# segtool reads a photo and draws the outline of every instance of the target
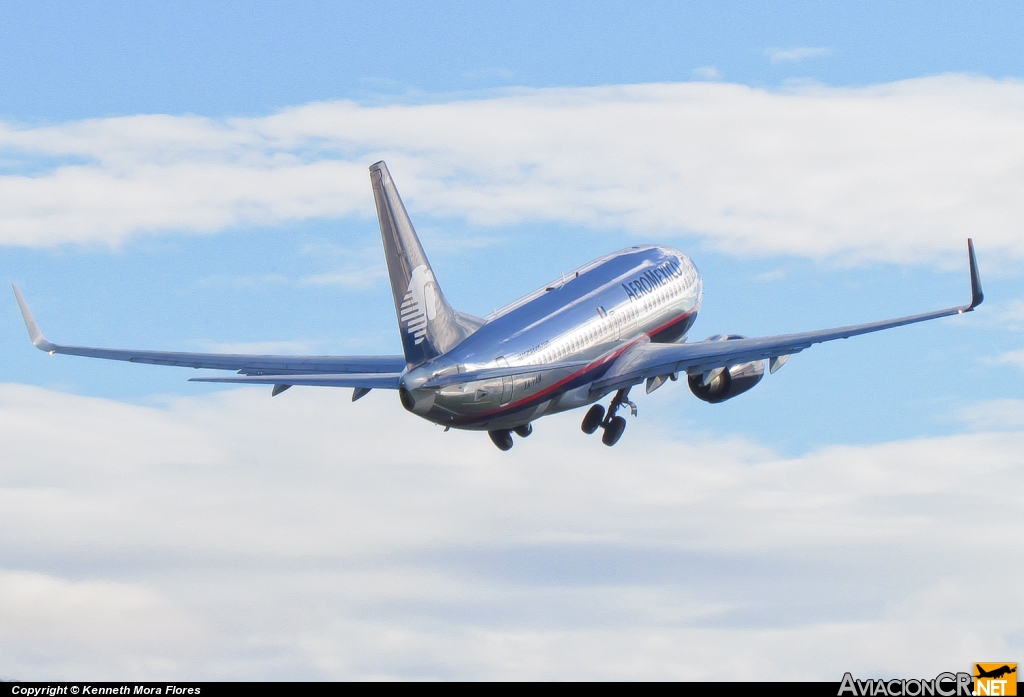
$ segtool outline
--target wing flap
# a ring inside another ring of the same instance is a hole
[[[398,389],[401,373],[372,373],[366,374],[350,373],[348,374],[303,374],[252,376],[218,376],[189,378],[194,382],[241,384],[280,384],[308,386],[345,387],[368,389]]]

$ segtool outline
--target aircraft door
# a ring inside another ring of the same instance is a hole
[[[608,313],[612,328],[614,340],[619,342],[621,334],[621,324],[622,320],[621,311],[617,311],[613,309]]]
[[[510,376],[504,376],[501,378],[502,382],[502,388],[500,402],[499,401],[500,406],[505,406],[511,401],[513,389],[513,378]],[[508,362],[504,357],[500,357],[495,360],[499,367],[508,367]]]

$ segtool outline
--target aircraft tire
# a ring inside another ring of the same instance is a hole
[[[509,451],[513,446],[513,439],[509,430],[496,430],[487,432],[496,447],[503,451]]]
[[[532,424],[528,423],[517,427],[513,430],[519,437],[525,438],[531,435],[533,431]]]
[[[600,427],[605,415],[605,410],[603,406],[599,404],[594,404],[587,412],[582,422],[581,427],[582,431],[587,434],[593,434]]]
[[[625,419],[620,416],[615,416],[610,419],[605,427],[605,430],[602,436],[602,441],[605,445],[610,447],[615,445],[621,437],[625,429],[626,423]]]

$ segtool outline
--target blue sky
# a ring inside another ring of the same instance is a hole
[[[837,679],[843,670],[905,678],[1019,654],[1024,638],[1021,613],[959,631],[980,596],[1020,607],[1020,590],[1000,580],[1019,575],[1021,439],[1024,435],[1024,231],[1018,193],[1024,178],[1024,12],[1014,3],[506,3],[217,3],[5,3],[0,18],[0,278],[19,285],[51,340],[140,348],[390,354],[400,350],[365,167],[385,156],[449,300],[479,316],[602,254],[644,240],[687,250],[703,274],[707,298],[692,335],[781,333],[877,319],[963,303],[968,294],[964,238],[976,238],[987,300],[976,314],[810,349],[740,399],[709,407],[675,384],[639,401],[640,415],[613,452],[580,435],[575,414],[539,422],[536,436],[503,457],[479,434],[444,434],[403,412],[392,395],[375,393],[354,407],[342,391],[294,390],[270,401],[267,390],[228,390],[186,382],[192,371],[48,357],[30,347],[12,296],[0,314],[0,443],[10,454],[0,476],[0,585],[17,604],[0,603],[2,677],[694,677],[747,651],[767,677]],[[83,627],[100,619],[132,646],[93,639]],[[966,539],[1017,555],[968,556]],[[817,652],[815,662],[796,661],[781,645]],[[892,570],[883,581],[863,571],[880,563]],[[181,637],[201,636],[199,656]],[[26,644],[16,628],[37,627]]]
[[[525,3],[341,3],[174,3],[5,3],[0,56],[5,69],[0,80],[0,103],[5,117],[31,122],[141,113],[196,113],[210,116],[260,114],[309,101],[344,98],[374,101],[402,94],[430,100],[447,93],[520,85],[540,87],[616,84],[689,80],[695,67],[716,66],[725,79],[752,85],[778,86],[788,79],[811,79],[830,85],[863,85],[948,72],[978,73],[996,78],[1020,77],[1024,64],[1015,40],[1024,28],[1019,8],[1012,2],[807,3],[750,2],[722,3],[651,2],[638,5],[605,2]],[[764,52],[797,47],[827,48],[828,60],[770,61]]]

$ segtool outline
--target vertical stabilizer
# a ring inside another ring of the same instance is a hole
[[[453,310],[442,293],[385,163],[381,161],[370,167],[370,175],[406,361],[410,367],[419,365],[451,349],[476,330],[483,321]]]

